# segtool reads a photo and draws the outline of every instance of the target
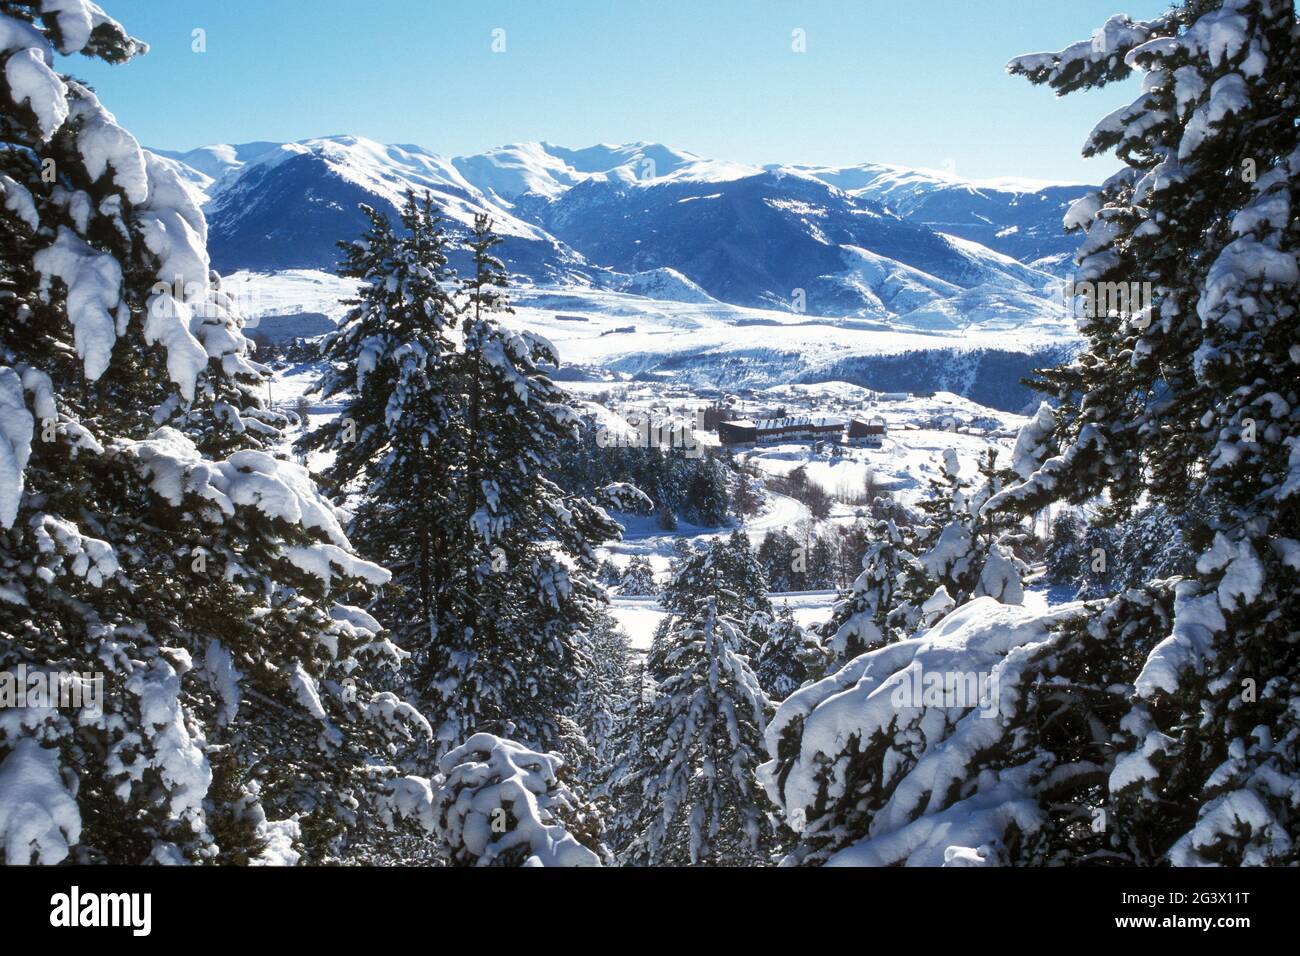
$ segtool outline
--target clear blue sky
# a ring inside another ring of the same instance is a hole
[[[1051,91],[1005,75],[1004,63],[1016,54],[1060,47],[1087,36],[1113,12],[1148,18],[1168,7],[1163,0],[656,0],[99,0],[109,13],[152,46],[149,54],[119,68],[76,58],[67,67],[97,88],[105,104],[145,145],[178,150],[216,142],[279,141],[346,132],[388,143],[414,143],[451,156],[511,142],[538,139],[576,147],[599,142],[659,141],[709,157],[751,162],[846,164],[873,161],[952,170],[970,178],[1011,175],[1096,182],[1115,168],[1113,159],[1081,160],[1079,146],[1096,119],[1137,95],[1135,83],[1057,100]],[[791,52],[793,29],[805,30],[807,52]],[[194,29],[206,30],[206,53],[191,51]],[[493,30],[505,30],[505,53],[492,52]]]

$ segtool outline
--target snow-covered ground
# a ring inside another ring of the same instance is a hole
[[[857,359],[943,350],[975,355],[987,350],[1028,354],[1077,342],[1076,326],[1063,309],[1017,325],[1012,336],[996,318],[949,331],[926,331],[882,321],[799,314],[781,310],[740,307],[712,300],[681,301],[589,287],[567,288],[525,287],[512,293],[515,314],[506,322],[539,333],[554,343],[566,365],[628,376],[652,374],[666,378],[687,377],[724,386],[789,387],[787,383],[833,377],[834,370]],[[338,301],[355,293],[355,283],[321,271],[299,269],[273,273],[237,272],[223,279],[223,288],[234,296],[243,314],[253,317],[320,314],[337,322],[347,310]],[[954,380],[977,373],[973,365],[968,372],[953,369]]]
[[[292,315],[300,313],[316,313],[324,315],[338,324],[348,309],[341,301],[356,294],[357,282],[318,270],[293,269],[270,273],[240,271],[222,278],[222,291],[232,296],[239,311],[255,328],[263,317],[273,315]]]
[[[558,348],[565,362],[630,374],[690,372],[718,384],[769,386],[820,376],[840,364],[865,356],[888,356],[938,349],[972,352],[998,350],[1027,353],[1075,341],[1074,325],[1064,314],[1052,315],[1018,326],[1013,337],[996,323],[969,326],[959,333],[924,332],[881,322],[797,314],[785,311],[745,308],[717,302],[677,302],[601,290],[542,290],[516,295],[514,323],[546,335]]]
[[[610,608],[611,613],[629,637],[633,648],[640,653],[647,651],[652,641],[655,629],[666,613],[654,597],[612,596]],[[828,619],[836,597],[836,591],[824,590],[803,592],[773,593],[769,595],[774,607],[788,605],[796,622],[805,627],[812,627]]]

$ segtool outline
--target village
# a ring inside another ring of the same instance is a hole
[[[693,460],[710,455],[757,484],[757,505],[754,512],[719,523],[700,523],[680,515],[668,528],[658,515],[618,514],[626,529],[622,540],[601,547],[602,556],[622,573],[634,563],[647,565],[659,587],[668,579],[672,560],[684,543],[699,546],[739,528],[757,550],[770,535],[803,543],[808,554],[819,537],[832,542],[853,534],[881,495],[910,508],[926,497],[947,456],[954,455],[961,475],[974,481],[980,461],[991,447],[1006,462],[1025,416],[989,408],[952,393],[886,393],[843,381],[787,383],[767,388],[717,388],[674,381],[607,379],[564,382],[586,416],[595,421],[597,447],[658,448]],[[645,653],[665,612],[654,593],[614,589],[611,610],[638,653]],[[827,619],[837,595],[835,587],[787,591],[778,585],[771,596],[788,607],[799,624],[815,628]]]

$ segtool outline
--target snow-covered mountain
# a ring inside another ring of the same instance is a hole
[[[723,181],[783,170],[808,175],[855,196],[882,205],[903,219],[973,241],[1025,263],[1074,253],[1078,238],[1065,235],[1060,222],[1070,204],[1095,186],[1012,177],[969,181],[946,172],[872,163],[845,166],[779,165],[752,166],[709,160],[659,144],[641,143],[613,146],[604,144],[576,150],[547,143],[512,144],[452,161],[468,180],[509,202],[529,192],[553,200],[573,186],[592,180],[629,184],[657,180]]]
[[[1066,235],[1060,222],[1071,203],[1096,187],[1077,184],[1010,178],[987,180],[966,180],[943,172],[869,163],[854,166],[834,167],[799,166],[794,168],[858,197],[882,203],[904,219],[978,243],[1023,262],[1051,269],[1061,268],[1078,246],[1078,237]]]
[[[487,193],[508,202],[530,192],[548,199],[557,197],[575,185],[593,180],[628,183],[687,178],[718,181],[751,175],[760,171],[757,167],[708,160],[664,145],[644,142],[620,145],[601,144],[579,149],[535,142],[502,146],[476,155],[455,158],[451,161],[465,177]]]
[[[872,319],[938,331],[994,320],[1016,325],[1051,311],[1055,276],[1031,262],[1072,247],[1076,240],[1061,234],[1059,206],[1085,187],[976,184],[890,167],[761,167],[711,160],[653,142],[571,149],[546,143],[513,144],[471,156],[445,158],[415,145],[387,146],[349,135],[295,142],[207,146],[184,153],[162,153],[206,204],[214,265],[221,270],[330,269],[338,259],[337,241],[358,235],[365,225],[359,203],[394,210],[407,189],[432,192],[456,232],[482,211],[491,214],[506,241],[502,252],[512,273],[525,284],[589,286],[688,302],[713,300],[840,318]]]
[[[209,250],[215,267],[226,272],[241,269],[269,271],[299,268],[330,268],[339,260],[338,241],[357,237],[367,225],[359,206],[363,203],[394,212],[408,189],[431,193],[454,229],[468,227],[476,213],[489,212],[505,242],[504,253],[513,271],[538,281],[564,282],[575,268],[585,275],[585,264],[539,227],[518,219],[467,181],[450,161],[416,146],[386,146],[358,137],[339,136],[292,143],[205,147],[185,154],[166,153],[167,158],[192,168],[185,180],[205,194],[210,233]]]
[[[813,314],[875,318],[900,318],[917,309],[983,285],[1031,295],[1045,295],[1053,277],[965,240],[954,239],[898,217],[876,202],[861,199],[809,176],[787,170],[763,170],[723,180],[693,175],[688,165],[669,175],[649,180],[628,180],[614,176],[589,178],[551,199],[532,192],[515,198],[514,210],[593,262],[624,273],[666,267],[680,272],[715,298],[735,304],[784,308]]]

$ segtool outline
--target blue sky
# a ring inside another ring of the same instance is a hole
[[[1095,121],[1136,95],[1136,82],[1057,100],[1051,91],[1005,75],[1004,63],[1016,54],[1055,48],[1086,37],[1113,12],[1149,18],[1167,7],[1162,0],[656,0],[99,0],[109,13],[152,46],[149,54],[120,68],[74,59],[67,68],[96,87],[106,105],[145,145],[178,150],[215,142],[280,141],[347,132],[389,143],[415,143],[449,156],[528,139],[574,146],[643,140],[665,143],[709,157],[739,161],[840,164],[873,161],[952,170],[970,178],[1009,175],[1096,182],[1118,165],[1111,159],[1081,160],[1079,146]],[[205,30],[206,53],[193,52],[193,30]],[[792,52],[794,29],[804,30],[806,53]],[[505,51],[493,53],[494,30],[504,30]]]

